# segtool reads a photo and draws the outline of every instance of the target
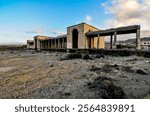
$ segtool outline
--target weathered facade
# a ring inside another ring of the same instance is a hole
[[[47,49],[62,49],[67,48],[66,45],[67,47],[66,43],[67,45],[67,40],[66,35],[62,35],[62,36],[55,37],[41,36],[35,36],[34,38],[34,42],[35,48],[36,50]]]
[[[67,48],[73,49],[76,48],[83,49],[98,48],[104,48],[105,43],[104,41],[104,37],[101,37],[99,41],[98,40],[97,36],[96,38],[91,38],[91,39],[86,36],[86,33],[89,32],[99,31],[99,29],[96,29],[98,28],[92,26],[85,23],[82,23],[80,24],[68,27],[67,30]]]
[[[34,47],[36,50],[47,49],[104,49],[105,47],[105,41],[104,37],[106,36],[110,36],[110,42],[111,44],[110,49],[115,49],[117,45],[117,35],[135,33],[136,35],[136,49],[141,49],[140,32],[140,26],[138,25],[129,26],[125,27],[116,28],[104,30],[100,30],[97,28],[91,25],[84,23],[79,23],[81,24],[74,25],[67,28],[67,34],[56,37],[39,36],[35,36],[34,39]]]

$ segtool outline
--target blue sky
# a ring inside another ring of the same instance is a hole
[[[79,23],[84,22],[90,23],[96,26],[103,26],[103,23],[106,17],[104,13],[103,9],[101,5],[105,0],[0,0],[0,31],[0,42],[26,42],[27,39],[32,39],[33,36],[38,34],[42,34],[50,36],[56,36],[57,34],[66,33],[66,27],[75,24]]]
[[[149,13],[150,9],[150,0],[0,0],[0,43],[21,42],[25,43],[27,39],[33,39],[33,36],[38,35],[42,35],[55,36],[66,33],[66,27],[79,23],[84,22],[91,24],[99,28],[109,28],[114,27],[134,24],[138,24],[142,25],[143,29],[147,35],[150,35],[149,32],[150,23],[149,21],[150,17]],[[146,17],[141,14],[147,13]],[[143,10],[140,9],[143,8]]]

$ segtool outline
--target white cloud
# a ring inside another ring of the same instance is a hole
[[[39,35],[52,36],[53,37],[54,36],[58,36],[66,34],[66,33],[59,30],[52,29],[44,28],[37,28],[27,31],[26,32],[28,36],[31,35]]]
[[[149,14],[150,8],[150,0],[108,0],[107,2],[102,4],[102,5],[105,9],[105,11],[108,15],[108,13],[113,17],[105,21],[106,27],[106,28],[115,27],[125,26],[129,25],[133,25],[137,24],[141,25],[142,30],[144,30],[143,34],[142,35],[144,36],[145,31],[147,36],[149,34],[150,37],[150,12]]]
[[[55,36],[58,36],[66,34],[65,32],[57,31],[59,30],[56,30],[49,32]]]
[[[44,35],[45,30],[42,28],[36,28],[31,30],[30,30],[25,33],[29,34],[33,34],[40,35]]]
[[[92,21],[92,17],[89,15],[87,15],[86,18],[86,22],[91,22]]]

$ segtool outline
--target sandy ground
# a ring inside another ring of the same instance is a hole
[[[108,98],[150,98],[150,59],[141,57],[134,56],[126,57],[119,57],[105,56],[105,58],[96,58],[94,54],[90,56],[94,59],[84,60],[85,59],[62,60],[59,59],[66,57],[67,53],[55,53],[45,52],[23,51],[0,51],[0,98],[21,98],[29,99],[27,98],[36,99],[40,98],[49,99],[90,99],[97,98],[95,99]]]

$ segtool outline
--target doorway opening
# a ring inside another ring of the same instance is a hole
[[[76,29],[75,28],[72,32],[72,48],[78,48],[78,30]]]

